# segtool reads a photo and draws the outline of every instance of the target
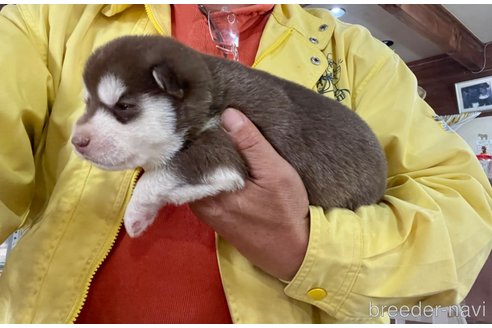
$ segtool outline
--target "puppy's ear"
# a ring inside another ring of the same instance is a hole
[[[172,96],[181,99],[184,97],[184,91],[177,78],[174,72],[165,64],[161,64],[154,67],[152,71],[153,76],[156,82],[159,86],[162,89]]]

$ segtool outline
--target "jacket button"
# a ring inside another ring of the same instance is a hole
[[[311,288],[307,293],[307,294],[311,299],[316,300],[320,300],[324,299],[327,295],[327,291],[322,288]]]
[[[311,58],[311,62],[315,65],[320,65],[321,62],[319,58],[315,56],[312,56]]]
[[[328,25],[327,24],[323,24],[319,26],[319,31],[320,31],[322,32],[327,30],[328,29]]]
[[[314,37],[310,37],[309,40],[312,44],[318,44],[318,39]]]

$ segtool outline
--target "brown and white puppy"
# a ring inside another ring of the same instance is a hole
[[[124,216],[125,227],[130,236],[138,236],[152,223],[160,207],[167,203],[182,204],[220,193],[242,189],[248,174],[245,163],[219,124],[220,116],[227,107],[238,108],[254,123],[273,146],[298,172],[307,190],[310,203],[325,208],[340,207],[354,210],[360,206],[379,202],[385,190],[386,161],[378,141],[368,126],[353,112],[336,102],[303,87],[263,72],[248,68],[238,63],[201,54],[171,39],[158,36],[130,36],[117,39],[98,49],[88,60],[84,73],[86,112],[75,124],[72,142],[79,155],[104,169],[118,170],[142,167],[145,172],[138,182]]]

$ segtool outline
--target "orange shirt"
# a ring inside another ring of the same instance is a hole
[[[154,224],[139,238],[131,239],[122,228],[110,254],[96,274],[91,284],[87,299],[76,323],[232,323],[220,278],[216,255],[214,231],[196,218],[188,206],[164,206]],[[217,50],[210,36],[206,19],[201,13],[196,5],[174,5],[172,9],[172,24],[173,36],[182,42],[201,52],[222,56],[221,52]],[[249,65],[253,63],[263,29],[274,5],[254,5],[235,10],[240,33],[239,50],[239,59],[244,64]]]
[[[183,43],[201,52],[222,57],[223,53],[217,49],[210,35],[207,19],[199,10],[197,5],[173,5],[172,16],[172,26],[173,36]],[[274,6],[270,4],[258,4],[245,7],[234,9],[237,27],[240,34],[239,39],[239,61],[249,67],[253,64],[263,30]]]

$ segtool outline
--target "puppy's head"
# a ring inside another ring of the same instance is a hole
[[[86,106],[85,113],[75,123],[71,140],[75,150],[82,157],[105,169],[128,169],[138,167],[150,168],[161,165],[169,160],[182,146],[186,139],[188,130],[206,121],[211,97],[211,75],[200,55],[194,51],[170,39],[157,36],[128,36],[113,41],[95,51],[86,64],[84,74],[85,100]]]

